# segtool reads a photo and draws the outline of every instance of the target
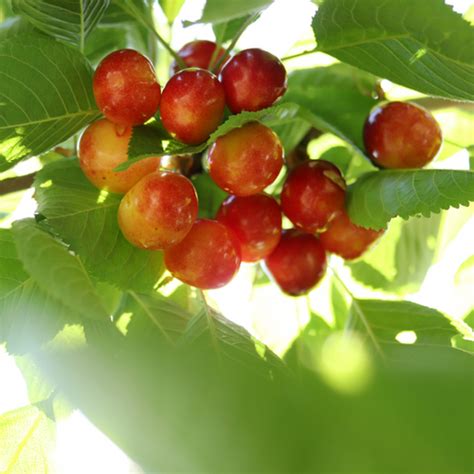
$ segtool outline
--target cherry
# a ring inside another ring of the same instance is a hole
[[[234,114],[243,111],[256,111],[270,106],[285,93],[287,86],[287,77],[285,68],[278,58],[270,53],[260,49],[255,48],[242,51],[231,58],[224,66],[221,72],[220,77],[225,89],[227,105]]]
[[[181,58],[187,67],[196,67],[209,70],[210,62],[218,45],[215,42],[206,40],[195,40],[184,45],[177,53]],[[215,59],[215,65],[221,57],[225,54],[225,50],[220,46]],[[173,73],[177,73],[182,68],[174,61],[172,65],[172,69]],[[219,68],[219,72],[221,68]]]
[[[168,172],[156,172],[146,176],[141,180],[125,195],[120,204],[118,214],[119,225],[126,239],[136,247],[153,250],[160,250],[180,242],[187,234],[196,220],[198,209],[197,194],[190,180],[179,174]]]
[[[271,129],[257,122],[250,122],[239,128],[235,128],[226,134],[218,138],[209,150],[207,160],[210,175],[219,187],[232,194],[239,196],[246,196],[259,193],[276,179],[283,165],[283,149],[278,137]]]
[[[384,168],[420,168],[426,165],[435,157],[442,144],[442,135],[440,127],[430,112],[419,106],[410,103],[396,102],[391,102],[383,105],[376,106],[369,115],[364,126],[364,140],[366,149],[370,158],[375,165]]]
[[[218,212],[216,219],[230,227],[235,233],[241,245],[242,261],[247,262],[255,262],[268,256],[275,248],[280,240],[282,221],[281,211],[277,202],[270,196],[263,194],[243,197],[229,196],[222,204]]]
[[[345,182],[338,168],[331,163],[323,160],[310,160],[299,165],[291,171],[284,184],[281,195],[281,205],[284,213],[292,222],[295,226],[307,232],[312,233],[324,228],[337,213],[344,208],[345,194]]]
[[[172,275],[183,282],[201,289],[210,289],[219,288],[225,285],[231,280],[238,270],[241,262],[240,245],[233,231],[225,225],[217,221],[206,219],[197,219],[191,230],[181,242],[165,250],[164,254],[165,266]]]
[[[264,266],[270,277],[278,284],[282,291],[290,295],[295,296],[301,295],[310,291],[321,280],[325,273],[326,267],[326,255],[323,247],[318,238],[310,234],[304,233],[295,229],[283,230],[280,242],[272,254],[265,259]]]
[[[341,211],[329,224],[326,231],[320,234],[320,240],[326,251],[336,254],[347,260],[355,259],[361,256],[384,232],[383,230],[379,231],[358,226],[352,222],[345,211]]]
[[[103,114],[112,122],[125,125],[134,125],[143,124],[157,112],[161,95],[161,88],[157,81],[152,63],[144,56],[134,50],[128,49],[122,49],[114,52],[105,57],[96,69],[93,80],[93,89],[97,105]]]
[[[80,138],[78,153],[80,166],[87,177],[97,188],[119,193],[125,193],[144,176],[157,170],[160,164],[160,157],[147,158],[132,165],[125,171],[115,172],[115,167],[128,160],[128,146],[133,128],[115,124],[105,119],[100,119],[87,127]]]
[[[193,68],[183,70],[172,77],[166,85],[163,91],[160,108],[161,119],[166,130],[179,140],[188,144],[199,144],[206,140],[212,132],[216,129],[223,119],[225,106],[225,96],[223,86],[213,74],[203,69]]]

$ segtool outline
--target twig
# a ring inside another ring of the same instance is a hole
[[[4,195],[23,190],[29,189],[32,185],[35,179],[36,173],[32,173],[27,175],[10,178],[0,181],[0,195]]]

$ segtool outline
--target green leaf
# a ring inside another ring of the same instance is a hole
[[[456,272],[455,276],[455,280],[456,284],[460,284],[464,283],[469,284],[474,284],[474,255],[469,256],[460,266]]]
[[[432,213],[436,213],[443,209],[468,205],[470,201],[474,201],[474,171],[451,170],[385,170],[365,174],[348,188],[347,203],[349,213],[352,220],[359,225],[376,229],[382,229],[394,216],[400,216],[405,219],[411,216],[420,215],[428,216]]]
[[[408,361],[410,356],[402,349],[417,348],[424,346],[437,346],[451,348],[451,338],[457,334],[456,330],[448,319],[441,313],[434,309],[406,301],[391,301],[364,299],[354,299],[352,306],[352,317],[357,319],[355,327],[368,334],[369,341],[373,344],[380,354],[389,358],[407,357]]]
[[[76,312],[67,307],[40,289],[38,285],[25,270],[18,255],[11,230],[0,229],[0,342],[6,341],[8,352],[16,354],[22,354],[37,349],[44,343],[52,339],[66,323],[75,322],[81,320]]]
[[[38,29],[61,40],[69,42],[79,46],[83,50],[86,37],[100,20],[109,4],[109,0],[71,0],[59,2],[56,0],[12,0],[12,5],[15,11],[20,14]]]
[[[0,42],[10,37],[21,35],[30,34],[34,32],[40,34],[37,30],[35,31],[33,26],[28,22],[24,19],[18,16],[16,16],[7,19],[0,24]]]
[[[168,20],[169,24],[172,24],[178,15],[184,3],[184,0],[159,0],[159,3]]]
[[[27,271],[42,290],[85,318],[89,318],[106,321],[108,317],[100,299],[96,293],[88,274],[77,257],[71,254],[65,246],[43,230],[32,220],[16,221],[13,225],[12,230],[19,257]]]
[[[47,218],[46,222],[81,258],[88,270],[99,279],[105,280],[123,289],[133,289],[137,291],[148,291],[155,285],[164,270],[162,253],[137,249],[127,242],[122,235],[117,223],[117,211],[121,199],[121,195],[102,193],[88,182],[81,170],[76,159],[53,162],[38,173],[35,184],[39,212]]]
[[[6,170],[21,160],[41,153],[64,141],[99,116],[92,93],[92,70],[82,55],[74,49],[50,39],[38,35],[24,36],[20,35],[0,42],[0,54],[2,58],[0,65],[0,171]]]
[[[294,120],[281,125],[276,124],[272,126],[272,128],[279,138],[285,151],[285,155],[289,153],[296,148],[296,147],[302,140],[306,136],[307,132],[311,129],[311,125],[305,120],[300,118],[295,118]]]
[[[217,23],[212,25],[213,31],[215,35],[217,44],[221,44],[231,40],[237,35],[245,23],[249,21],[252,15],[246,15],[241,17],[235,18],[226,22]],[[258,19],[257,14],[253,19],[252,23]]]
[[[128,46],[127,35],[128,31],[126,26],[101,26],[94,29],[87,40],[84,53],[90,62],[97,65],[106,55],[116,50],[125,48]]]
[[[430,95],[462,100],[474,100],[474,50],[471,46],[473,29],[464,19],[441,0],[432,0],[428,3],[423,0],[387,0],[383,2],[376,0],[325,0],[313,20],[313,27],[318,45],[318,50],[331,55],[340,60],[402,85]]]
[[[213,143],[216,139],[234,129],[252,121],[260,121],[270,127],[277,125],[282,125],[293,121],[298,114],[300,108],[298,105],[289,103],[281,103],[274,106],[255,112],[245,112],[231,116],[213,132],[207,141],[199,145],[193,146],[186,145],[171,138],[159,120],[146,125],[134,127],[128,150],[129,159],[117,167],[115,171],[121,171],[126,169],[137,161],[150,156],[176,155],[200,153]]]
[[[460,334],[459,334],[455,336],[454,336],[451,341],[454,348],[461,350],[470,354],[474,355],[474,338],[467,338]]]
[[[420,288],[428,271],[434,262],[436,255],[436,240],[440,233],[443,216],[441,212],[428,218],[413,218],[406,222],[399,219],[391,222],[387,231],[375,247],[365,255],[363,261],[348,263],[353,278],[367,286],[380,290],[400,294],[414,293]]]
[[[0,472],[10,474],[33,473],[45,473],[54,471],[54,466],[52,455],[55,444],[55,425],[44,413],[34,406],[27,406],[6,413],[0,416],[0,438],[2,442],[2,448],[0,452]]]
[[[216,185],[210,176],[206,173],[195,175],[192,178],[193,183],[197,191],[199,204],[199,218],[205,218],[214,219],[220,206],[228,194]]]
[[[343,64],[338,64],[330,66],[299,70],[291,73],[288,82],[288,90],[284,97],[285,101],[292,102],[300,105],[301,109],[299,116],[304,119],[314,127],[320,130],[333,133],[352,145],[358,153],[365,156],[365,149],[362,139],[362,131],[365,120],[371,109],[378,102],[373,98],[376,82],[374,77]]]
[[[273,0],[235,0],[227,2],[223,2],[219,0],[207,0],[201,17],[196,23],[213,23],[213,24],[226,22],[263,9],[271,4]]]

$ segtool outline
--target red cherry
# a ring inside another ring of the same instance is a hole
[[[430,162],[436,155],[442,145],[442,132],[433,115],[422,107],[410,103],[392,102],[374,108],[366,120],[364,128],[364,140],[367,153],[374,164],[383,168],[421,168]]]
[[[268,256],[275,248],[280,240],[282,221],[281,211],[277,202],[271,197],[264,194],[243,197],[229,196],[222,204],[218,212],[216,219],[230,227],[235,233],[241,245],[242,257],[242,261],[247,262],[255,262]]]
[[[230,193],[239,196],[246,196],[260,193],[277,178],[283,164],[283,149],[277,135],[269,128],[257,122],[251,122],[233,130],[218,138],[211,147],[208,154],[208,161],[209,173],[218,186]]]
[[[140,181],[124,196],[119,207],[118,215],[119,225],[126,239],[134,245],[140,248],[154,250],[160,250],[180,242],[187,234],[196,220],[198,209],[197,194],[190,180],[183,176],[175,173],[157,172],[148,175]]]
[[[295,229],[283,230],[280,242],[272,254],[265,259],[264,266],[272,279],[278,284],[282,291],[290,295],[295,296],[301,295],[306,293],[316,286],[319,281],[323,278],[326,268],[326,255],[323,247],[318,238],[310,234],[304,233]]]
[[[93,80],[93,89],[97,105],[103,114],[112,122],[124,125],[134,125],[143,124],[157,112],[161,95],[161,88],[157,81],[152,63],[144,56],[136,51],[129,49],[122,49],[114,52],[105,57],[96,69]]]
[[[384,230],[378,231],[361,227],[353,223],[345,211],[341,211],[329,224],[327,229],[324,233],[320,234],[320,240],[326,251],[336,254],[347,260],[355,259],[361,256],[384,232]]]
[[[160,157],[147,158],[132,165],[125,171],[115,172],[115,168],[128,160],[128,147],[132,131],[131,127],[126,127],[112,123],[106,119],[101,119],[88,126],[80,137],[78,155],[81,168],[86,176],[97,188],[119,193],[125,193],[143,177],[157,170],[160,164]]]
[[[223,224],[213,220],[203,219],[197,221],[184,239],[176,245],[165,250],[164,255],[166,267],[172,275],[183,282],[201,289],[210,289],[219,288],[225,285],[234,277],[240,266],[241,258],[239,243],[233,231]]]
[[[177,139],[188,144],[199,144],[206,140],[212,132],[216,129],[223,119],[225,106],[225,96],[222,84],[211,72],[202,69],[194,68],[183,70],[172,77],[166,85],[163,91],[160,108],[161,119],[165,128]]]
[[[325,227],[328,223],[338,212],[344,208],[345,194],[345,182],[338,168],[331,163],[323,160],[309,160],[293,169],[285,182],[281,195],[281,205],[284,213],[292,222],[295,226],[309,233],[313,233]]]
[[[227,105],[234,114],[243,111],[256,111],[270,106],[280,97],[284,94],[287,88],[287,77],[285,68],[278,58],[270,53],[260,49],[255,48],[242,51],[231,58],[223,67],[220,77],[225,89]]]
[[[184,45],[177,53],[181,58],[187,67],[195,67],[205,69],[209,69],[210,63],[217,45],[215,42],[206,40],[195,40]],[[214,64],[217,64],[220,58],[225,54],[225,50],[220,46]],[[181,69],[175,60],[172,65],[172,70],[175,75]],[[219,72],[221,68],[219,68]]]

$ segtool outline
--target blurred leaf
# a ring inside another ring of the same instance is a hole
[[[28,399],[31,404],[37,404],[47,399],[52,395],[54,388],[43,376],[33,359],[30,356],[24,355],[15,357],[15,364],[20,370],[28,391]]]
[[[343,175],[345,178],[348,172],[353,156],[350,150],[346,147],[342,146],[338,146],[329,149],[322,154],[319,159],[325,160],[330,162],[337,166]]]
[[[20,35],[0,42],[0,54],[2,58],[0,69],[3,78],[0,82],[0,94],[3,98],[3,102],[0,106],[2,113],[2,123],[0,127],[0,171],[6,170],[21,160],[41,153],[64,141],[99,116],[92,93],[92,71],[84,57],[77,51],[65,45],[39,35],[26,36]]]
[[[406,301],[392,301],[361,299],[354,299],[351,310],[358,329],[367,333],[369,341],[381,355],[390,358],[405,360],[409,363],[412,352],[410,348],[418,348],[422,346],[437,346],[451,348],[451,338],[457,334],[456,330],[447,318],[437,310]],[[404,332],[408,332],[406,342],[400,342],[397,338]]]
[[[5,413],[0,418],[0,438],[2,442],[2,448],[0,452],[0,472],[8,474],[35,473],[39,474],[51,472],[55,469],[52,457],[55,444],[55,425],[44,413],[34,406],[28,406]]]
[[[228,195],[225,191],[218,187],[207,173],[201,173],[192,177],[192,180],[198,194],[199,206],[199,218],[205,218],[214,219],[221,204]]]
[[[27,219],[14,222],[12,230],[19,258],[28,272],[41,289],[83,317],[106,321],[108,316],[95,290],[89,277],[78,258],[70,253],[66,247],[40,228],[33,220]]]
[[[67,2],[57,2],[57,0],[12,0],[12,4],[15,11],[23,16],[33,25],[40,30],[59,39],[72,43],[83,49],[86,37],[100,20],[109,4],[109,0],[70,0]]]
[[[231,40],[236,36],[246,22],[248,22],[253,15],[246,15],[244,16],[235,18],[229,21],[225,22],[216,23],[212,25],[212,28],[216,39],[216,43],[221,44]],[[258,19],[258,16],[255,16],[252,23]]]
[[[250,14],[263,9],[272,3],[272,0],[234,0],[231,2],[223,2],[219,0],[206,0],[206,3],[201,18],[193,23],[214,23],[212,24],[227,22],[232,19],[239,18],[245,15]]]
[[[129,146],[129,160],[116,168],[117,171],[125,170],[134,163],[148,156],[161,156],[167,154],[189,154],[200,153],[213,143],[216,139],[232,130],[252,121],[260,121],[270,127],[277,125],[281,125],[293,121],[299,111],[299,107],[295,104],[285,103],[281,103],[274,106],[255,112],[243,112],[239,114],[231,116],[213,132],[207,141],[199,145],[193,146],[186,145],[171,138],[164,128],[160,121],[156,121],[143,126],[134,127],[132,137]]]
[[[340,282],[335,278],[333,277],[331,282],[330,293],[332,313],[333,313],[335,323],[335,327],[340,330],[344,329],[349,315],[351,302],[346,292],[342,290]]]
[[[15,17],[8,18],[4,21],[0,23],[0,41],[4,40],[8,38],[20,35],[30,34],[34,32],[40,34],[37,30],[35,31],[32,25],[24,19],[18,16],[13,16]]]
[[[378,101],[372,97],[375,90],[376,78],[370,75],[343,64],[337,64],[332,66],[298,70],[291,73],[288,80],[288,90],[284,97],[285,101],[297,103],[302,107],[300,117],[306,119],[311,125],[320,130],[333,133],[353,146],[356,151],[362,155],[366,154],[362,139],[362,131],[365,120],[371,109]]]
[[[128,46],[127,37],[127,28],[123,26],[99,26],[92,31],[86,43],[84,54],[92,64],[97,64],[108,54],[116,50],[125,48]]]
[[[454,336],[451,341],[454,348],[461,350],[470,354],[474,355],[474,339],[472,338],[467,338],[460,334],[459,334],[455,336]]]
[[[471,283],[474,287],[474,255],[469,256],[461,265],[456,272],[455,277],[455,283],[458,284],[467,283]]]
[[[470,47],[473,30],[466,21],[442,0],[423,1],[401,0],[388,0],[381,4],[378,0],[325,0],[319,9],[313,21],[313,27],[318,44],[318,50],[331,55],[338,59],[412,89],[431,95],[461,100],[474,100],[474,49]]]
[[[159,0],[159,3],[168,20],[171,25],[175,20],[179,13],[183,5],[185,0]]]
[[[352,262],[347,262],[353,278],[367,286],[379,290],[401,294],[416,292],[421,286],[428,271],[436,259],[436,240],[439,235],[444,216],[442,212],[427,218],[413,218],[405,222],[400,220],[392,221],[387,231],[373,249],[363,256],[363,260]]]
[[[359,225],[376,229],[382,229],[394,216],[400,216],[405,219],[409,217],[421,214],[427,217],[432,213],[436,213],[443,209],[465,205],[474,200],[474,172],[455,170],[385,170],[365,174],[348,188],[348,211],[352,220]]]
[[[117,223],[117,211],[121,199],[120,195],[103,193],[91,185],[85,177],[75,159],[54,162],[43,168],[37,175],[35,185],[39,212],[46,217],[46,224],[54,230],[81,258],[85,265],[94,276],[107,281],[121,288],[139,291],[147,291],[152,289],[164,271],[162,253],[140,250],[128,243],[122,235]]]
[[[295,118],[294,120],[282,125],[274,124],[272,128],[279,138],[284,148],[285,154],[287,154],[293,150],[302,140],[310,129],[311,125],[305,120],[300,118]]]

